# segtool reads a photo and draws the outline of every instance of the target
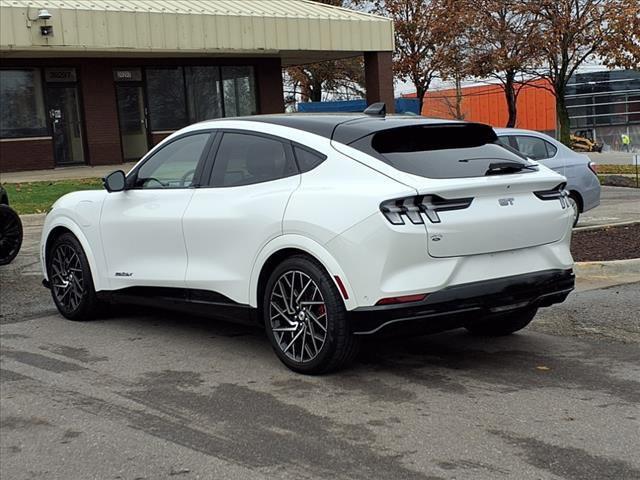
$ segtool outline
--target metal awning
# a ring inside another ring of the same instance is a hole
[[[393,22],[387,18],[305,0],[66,0],[47,1],[27,0],[0,0],[0,55],[6,57],[83,56],[200,56],[204,55],[227,56],[281,56],[283,65],[306,63],[323,59],[341,58],[374,51],[394,51]],[[40,26],[53,26],[53,36],[42,36]],[[52,15],[49,20],[38,19],[39,9],[45,9]]]

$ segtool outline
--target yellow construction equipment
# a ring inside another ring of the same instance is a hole
[[[570,135],[571,148],[575,151],[582,152],[602,152],[603,145],[593,140],[593,137],[590,131],[586,130],[582,130],[580,131],[576,131],[574,134]]]

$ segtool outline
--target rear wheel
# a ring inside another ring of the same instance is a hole
[[[570,205],[573,210],[573,226],[575,227],[577,224],[579,220],[580,214],[580,204],[575,194],[571,193],[568,199]]]
[[[295,371],[307,374],[317,374],[339,369],[350,361],[357,352],[358,342],[348,327],[346,311],[340,295],[334,283],[322,266],[312,259],[302,256],[294,256],[283,261],[274,271],[267,282],[263,302],[264,321],[268,337],[276,354],[286,366]]]
[[[537,312],[537,308],[528,308],[496,316],[495,316],[472,323],[465,326],[468,331],[475,335],[488,336],[503,336],[511,334],[524,328],[533,320]]]
[[[72,320],[88,320],[95,317],[98,311],[99,303],[96,295],[89,265],[84,250],[75,236],[70,233],[64,233],[55,239],[47,256],[47,268],[49,281],[53,299],[60,313],[65,317]]]
[[[13,261],[17,255],[22,244],[23,234],[22,224],[19,216],[13,209],[6,205],[0,203],[0,265],[6,265]]]

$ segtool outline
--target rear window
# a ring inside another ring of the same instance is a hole
[[[520,170],[520,166],[529,166],[528,162],[514,151],[497,143],[498,138],[492,128],[485,124],[460,124],[418,125],[395,128],[376,132],[353,142],[349,145],[373,156],[401,171],[423,177],[440,179],[453,178],[479,177],[489,175],[530,172],[531,168]]]

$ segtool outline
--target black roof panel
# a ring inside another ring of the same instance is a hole
[[[434,119],[416,116],[389,115],[385,117],[380,117],[361,114],[307,114],[295,113],[293,114],[260,115],[237,118],[241,120],[255,121],[274,124],[297,129],[322,136],[342,143],[348,144],[370,134],[378,131],[407,126],[442,124],[461,123],[453,120]]]

